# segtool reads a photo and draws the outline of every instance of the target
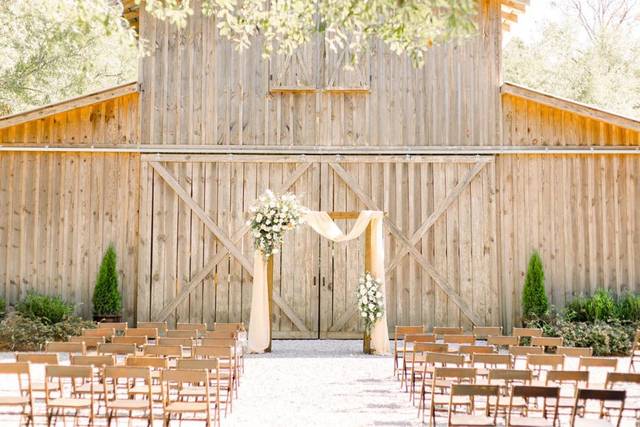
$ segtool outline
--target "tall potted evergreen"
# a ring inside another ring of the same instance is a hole
[[[522,308],[523,324],[526,324],[529,320],[542,318],[548,312],[549,306],[544,283],[544,274],[542,262],[539,253],[534,251],[530,259],[527,270],[522,296]]]
[[[93,315],[94,321],[100,321],[117,322],[121,321],[122,299],[121,295],[119,291],[117,270],[116,265],[116,253],[112,244],[107,249],[103,258],[97,278],[93,296]]]

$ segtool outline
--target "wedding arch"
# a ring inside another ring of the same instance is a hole
[[[288,231],[299,224],[305,224],[322,236],[335,242],[346,242],[365,234],[365,255],[364,270],[377,280],[383,306],[381,317],[375,319],[371,330],[365,330],[364,338],[365,352],[377,354],[387,354],[390,350],[385,306],[384,269],[384,242],[383,225],[384,213],[379,211],[341,212],[339,219],[356,219],[355,223],[349,232],[345,234],[332,219],[329,213],[321,211],[309,211],[302,208],[298,217],[293,214],[292,225],[286,225]],[[273,253],[277,252],[276,246],[282,241],[281,235],[274,236],[267,233],[267,240],[257,231],[254,235],[256,249],[254,253],[254,270],[248,341],[249,351],[259,353],[271,350],[271,304],[273,288]],[[278,216],[277,209],[267,209],[261,212],[256,208],[253,215],[264,222],[263,215]],[[285,207],[281,209],[288,213],[297,209],[285,203]],[[290,196],[289,201],[295,201],[295,197]],[[353,302],[356,303],[356,295]]]

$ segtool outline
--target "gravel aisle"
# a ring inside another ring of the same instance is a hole
[[[234,401],[234,413],[222,421],[222,425],[245,426],[365,426],[381,425],[394,426],[418,425],[417,410],[409,403],[408,394],[399,393],[399,383],[392,379],[392,357],[367,356],[361,355],[362,341],[324,340],[281,340],[273,342],[273,353],[266,355],[251,355],[246,360],[246,370],[241,383],[239,400]]]

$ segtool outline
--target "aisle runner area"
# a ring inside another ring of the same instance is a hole
[[[240,389],[240,397],[231,416],[222,420],[222,425],[243,426],[369,426],[373,425],[396,426],[420,425],[417,416],[417,410],[411,405],[407,394],[399,392],[399,383],[392,378],[392,357],[362,356],[362,341],[320,340],[279,340],[273,342],[273,354],[249,356],[246,360],[246,371]]]

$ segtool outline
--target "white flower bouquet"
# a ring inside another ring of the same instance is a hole
[[[266,190],[258,199],[255,205],[250,208],[250,218],[248,222],[251,228],[255,248],[259,250],[263,255],[266,258],[278,252],[283,240],[285,232],[293,229],[302,223],[302,220],[307,211],[298,201],[295,195],[288,193],[280,196],[276,195],[270,190]]]
[[[356,292],[357,295],[359,312],[365,323],[365,328],[367,332],[370,332],[375,323],[382,318],[384,311],[384,304],[382,292],[380,288],[381,285],[368,271],[359,278],[359,285]]]

